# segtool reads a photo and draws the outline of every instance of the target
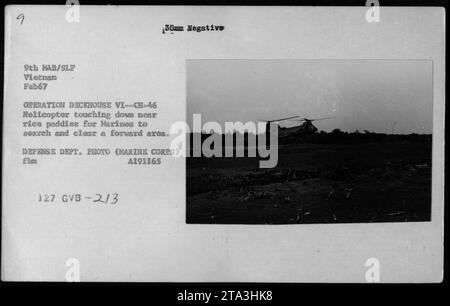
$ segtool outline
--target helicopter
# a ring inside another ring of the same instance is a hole
[[[314,134],[319,130],[311,122],[335,118],[334,117],[316,118],[313,119],[300,116],[292,116],[289,117],[271,120],[258,120],[262,122],[266,122],[267,125],[266,128],[267,131],[269,127],[269,124],[273,122],[278,123],[284,121],[294,121],[303,122],[303,124],[292,127],[282,127],[278,126],[278,139],[285,139],[295,137],[300,137]]]

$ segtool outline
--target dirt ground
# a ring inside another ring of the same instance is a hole
[[[187,223],[240,224],[287,224],[389,222],[422,221],[430,221],[431,215],[431,142],[386,142],[342,145],[330,144],[304,144],[286,145],[279,148],[278,167],[270,169],[260,169],[256,158],[187,158]]]

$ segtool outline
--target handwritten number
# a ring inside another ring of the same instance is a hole
[[[24,17],[25,18],[23,13],[19,14],[16,18],[18,20],[22,20],[20,21],[21,25],[22,25],[24,21]]]

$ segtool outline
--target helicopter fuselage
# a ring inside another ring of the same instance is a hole
[[[279,127],[278,132],[278,136],[279,138],[283,138],[297,136],[302,137],[300,136],[309,135],[316,133],[318,130],[312,123],[307,121],[302,124],[298,126],[282,128],[283,127]]]

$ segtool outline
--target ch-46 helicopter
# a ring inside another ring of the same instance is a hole
[[[313,119],[309,118],[303,118],[300,116],[293,116],[279,119],[269,120],[258,120],[262,122],[266,122],[267,126],[267,131],[271,122],[278,123],[284,121],[293,121],[304,122],[300,125],[289,127],[278,127],[278,138],[283,139],[296,137],[300,137],[313,134],[319,130],[311,123],[314,121],[324,120],[334,118],[334,117],[317,118]]]

